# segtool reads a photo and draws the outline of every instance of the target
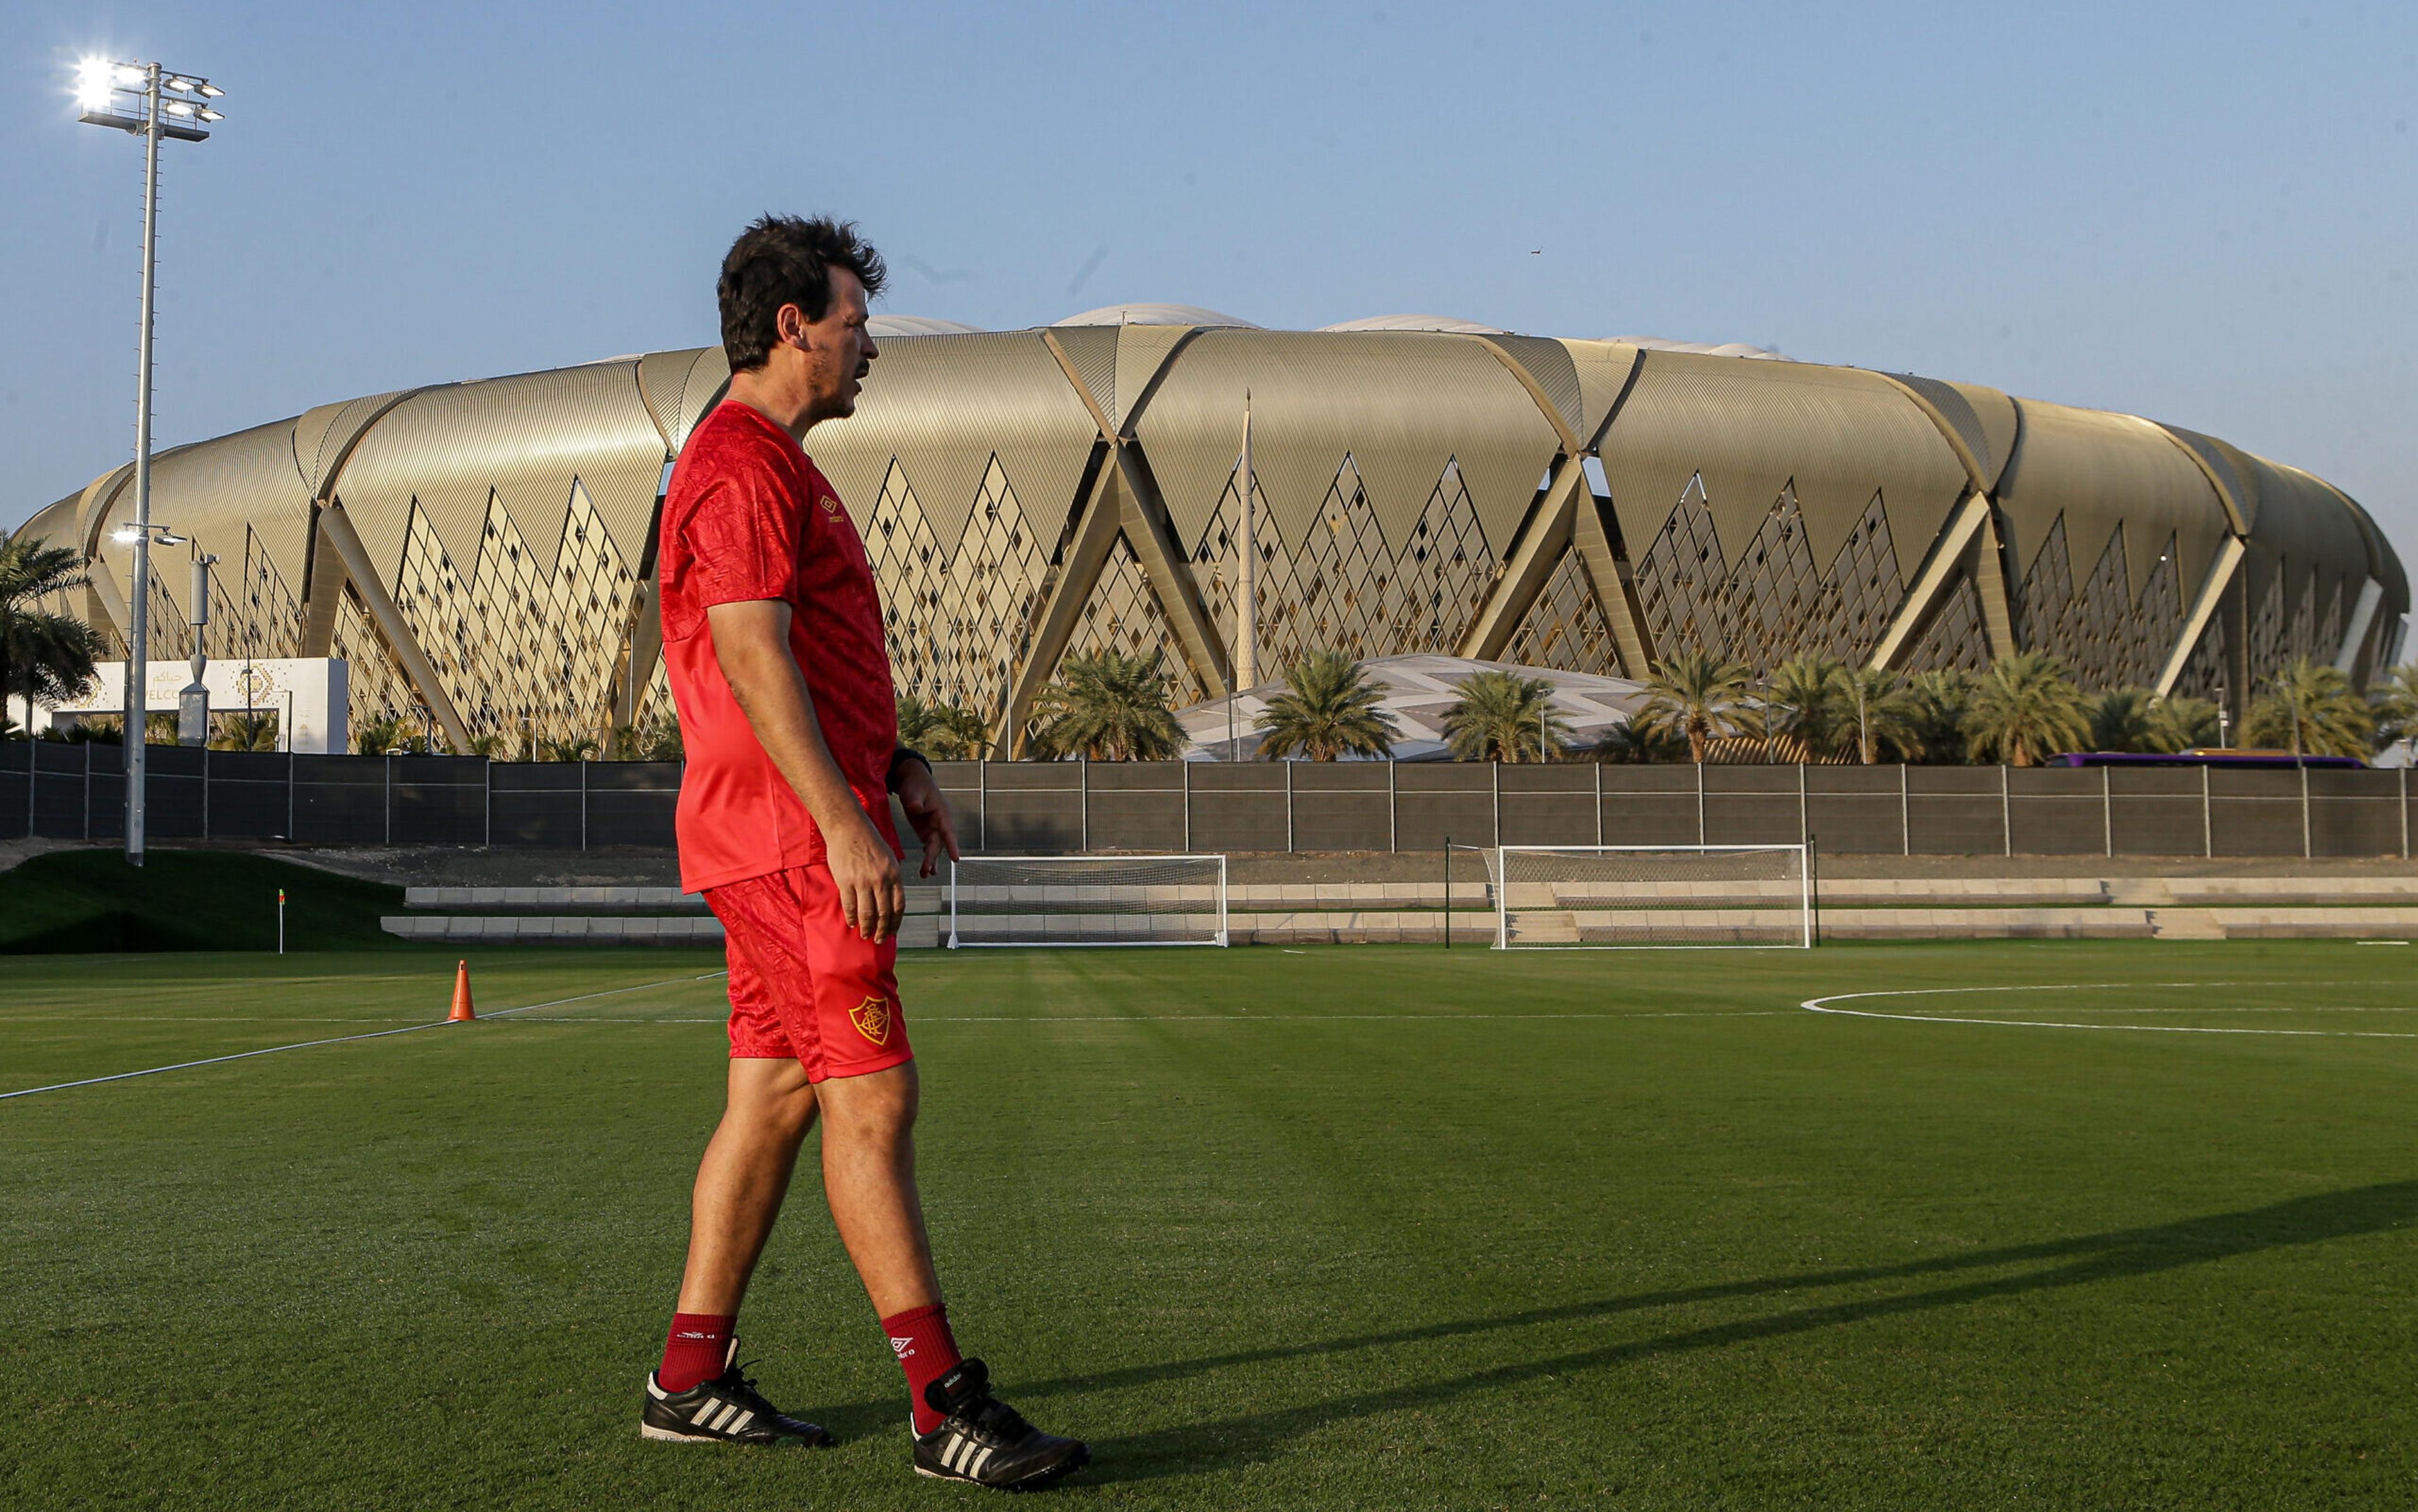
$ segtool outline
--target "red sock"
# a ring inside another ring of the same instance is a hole
[[[727,1366],[729,1343],[736,1321],[735,1315],[674,1314],[663,1360],[657,1373],[658,1383],[667,1392],[681,1392],[721,1376]]]
[[[944,1419],[925,1402],[925,1386],[956,1366],[961,1358],[948,1323],[944,1304],[935,1304],[882,1318],[882,1325],[909,1383],[915,1432],[927,1433],[938,1428]]]

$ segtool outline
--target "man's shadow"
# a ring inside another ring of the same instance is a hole
[[[1336,1421],[1443,1403],[1503,1386],[1666,1355],[1764,1340],[1876,1319],[2167,1271],[2240,1256],[2392,1229],[2418,1220],[2418,1180],[2294,1199],[2257,1208],[2147,1227],[1912,1261],[1676,1289],[1330,1340],[1293,1343],[1188,1360],[1153,1363],[1018,1385],[1013,1395],[1020,1402],[1070,1393],[1142,1388],[1234,1367],[1328,1356],[1554,1323],[1583,1322],[1651,1308],[1934,1276],[1946,1283],[1901,1294],[1789,1308],[1757,1317],[1521,1361],[1446,1379],[1409,1383],[1366,1394],[1215,1420],[1187,1422],[1099,1443],[1085,1482],[1155,1479],[1267,1459],[1289,1442]],[[2015,1275],[1960,1279],[1965,1273],[2044,1262],[2048,1267]],[[892,1408],[865,1409],[887,1418]]]

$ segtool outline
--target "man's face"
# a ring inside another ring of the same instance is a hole
[[[804,375],[810,400],[810,415],[817,420],[852,416],[864,379],[879,352],[866,328],[867,302],[864,285],[851,269],[833,267],[831,302],[822,320],[805,324],[801,309],[786,305],[780,313],[785,338],[793,330],[805,363]]]

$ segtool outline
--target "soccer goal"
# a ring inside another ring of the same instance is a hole
[[[950,877],[946,942],[948,947],[1228,945],[1226,856],[1201,855],[1030,857],[968,856],[953,863]]]
[[[1497,916],[1497,949],[1717,946],[1810,947],[1814,939],[1814,896],[1806,845],[1764,846],[1569,847],[1500,847],[1487,852]]]

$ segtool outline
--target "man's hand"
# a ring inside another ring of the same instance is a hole
[[[826,859],[849,926],[867,940],[880,941],[896,934],[906,905],[898,860],[868,817],[859,808],[852,822],[825,829]]]
[[[929,770],[921,761],[901,760],[895,793],[923,848],[920,877],[934,877],[940,852],[943,850],[952,861],[960,859],[961,854],[951,812]]]

